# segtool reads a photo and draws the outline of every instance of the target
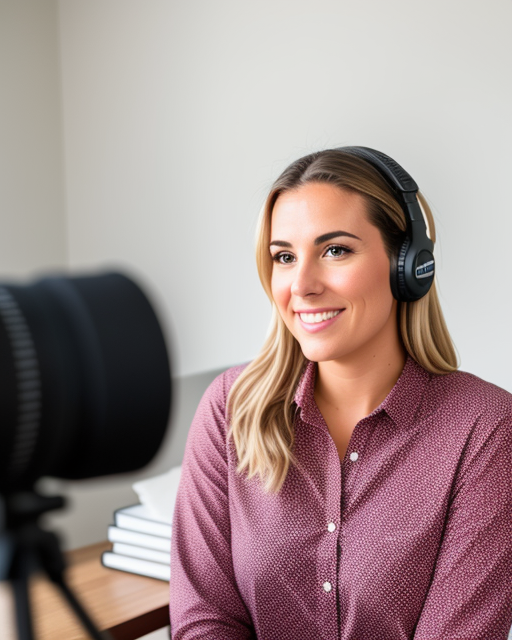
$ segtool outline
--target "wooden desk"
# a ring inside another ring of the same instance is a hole
[[[100,562],[101,553],[112,546],[108,543],[100,543],[67,553],[68,565],[67,582],[99,629],[109,631],[115,640],[133,640],[169,624],[168,605],[168,583],[103,567]],[[62,599],[58,590],[50,583],[42,578],[36,578],[31,588],[31,600],[33,611],[36,640],[90,640],[88,636]],[[10,586],[0,582],[0,639],[5,640],[17,640],[10,590]]]

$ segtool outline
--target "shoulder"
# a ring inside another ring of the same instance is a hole
[[[462,371],[456,371],[452,373],[444,375],[433,375],[431,380],[430,389],[444,398],[454,401],[464,402],[468,407],[494,407],[498,406],[504,409],[512,410],[512,394],[505,390],[470,373]]]
[[[243,364],[229,368],[217,376],[209,385],[205,391],[197,408],[193,424],[207,421],[210,424],[212,417],[217,424],[226,423],[226,415],[227,399],[231,388],[236,380],[248,364]]]
[[[225,404],[232,386],[240,375],[248,365],[248,362],[240,365],[234,366],[227,369],[218,375],[210,384],[207,388],[202,400],[207,399],[210,401],[220,402]]]
[[[457,419],[474,423],[478,420],[489,425],[507,421],[509,427],[512,426],[512,394],[505,390],[472,374],[462,371],[457,371],[446,375],[432,375],[426,401],[432,411],[442,410]]]
[[[199,465],[199,460],[210,461],[223,458],[225,454],[226,437],[228,431],[227,408],[227,399],[230,389],[235,381],[247,365],[240,365],[228,369],[217,376],[206,389],[198,405],[188,432],[186,455],[187,460],[196,460]]]

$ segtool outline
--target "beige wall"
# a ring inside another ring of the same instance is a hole
[[[58,18],[57,2],[50,0],[0,0],[0,278],[31,275],[41,269],[45,270],[63,267],[67,261],[66,224],[64,206],[64,186]]]
[[[508,80],[512,59],[508,26],[512,18],[512,5],[506,0],[413,3],[402,0],[350,2],[287,0],[240,3],[235,0],[184,2],[163,0],[0,0],[0,277],[27,274],[68,264],[74,268],[120,267],[138,276],[150,289],[174,337],[176,373],[183,376],[253,358],[264,338],[270,310],[255,273],[252,238],[257,212],[271,180],[292,159],[311,150],[337,144],[366,144],[390,153],[412,173],[432,203],[438,222],[439,285],[448,322],[460,352],[463,367],[512,390],[512,345],[508,329],[512,300],[507,294],[509,242],[512,223],[509,200],[512,88]]]
[[[410,171],[432,203],[438,222],[439,285],[449,325],[460,352],[463,367],[512,390],[512,342],[509,338],[512,298],[508,296],[509,240],[512,230],[510,203],[512,87],[510,83],[512,4],[507,0],[463,0],[415,2],[408,0],[319,0],[199,1],[141,0],[61,0],[60,5],[69,257],[73,267],[116,263],[138,269],[152,284],[173,324],[180,375],[250,360],[261,346],[270,312],[255,273],[252,236],[256,215],[269,183],[292,158],[329,145],[362,144],[388,152]]]
[[[255,273],[252,238],[257,212],[272,179],[296,156],[331,145],[361,144],[387,151],[412,173],[431,202],[438,222],[439,284],[448,322],[460,352],[463,367],[512,391],[512,342],[510,338],[509,254],[512,231],[509,190],[512,167],[512,89],[510,83],[512,6],[508,0],[471,1],[340,0],[262,0],[250,3],[237,0],[0,0],[0,277],[28,274],[67,264],[76,269],[113,266],[129,270],[148,285],[174,338],[175,375],[180,377],[221,368],[254,357],[265,335],[270,310]],[[70,535],[71,547],[101,538],[113,508],[129,500],[133,476],[63,487],[75,500],[75,510],[59,519]],[[157,472],[179,460],[190,418],[182,420],[154,465],[142,474]],[[187,412],[192,411],[197,398],[189,397]]]

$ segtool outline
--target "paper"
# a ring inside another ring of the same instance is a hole
[[[181,466],[172,468],[166,473],[134,483],[132,488],[138,496],[141,503],[147,507],[152,517],[157,520],[172,521],[177,492],[179,484],[181,471]]]

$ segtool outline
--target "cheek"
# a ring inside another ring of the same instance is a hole
[[[394,300],[391,290],[389,275],[389,266],[387,262],[366,275],[362,278],[360,284],[361,294],[367,314],[367,318],[369,323],[376,322],[379,324],[386,321],[393,308]]]
[[[286,310],[287,307],[290,300],[290,287],[283,275],[284,274],[277,274],[273,273],[271,280],[271,290],[274,301],[281,313]]]
[[[340,291],[343,289],[349,299],[355,303],[358,301],[363,303],[365,307],[372,307],[381,308],[383,312],[387,312],[393,301],[393,297],[391,292],[389,276],[389,264],[387,260],[381,259],[365,266],[365,268],[360,268],[349,271],[344,271],[342,280],[341,277],[338,284]]]

